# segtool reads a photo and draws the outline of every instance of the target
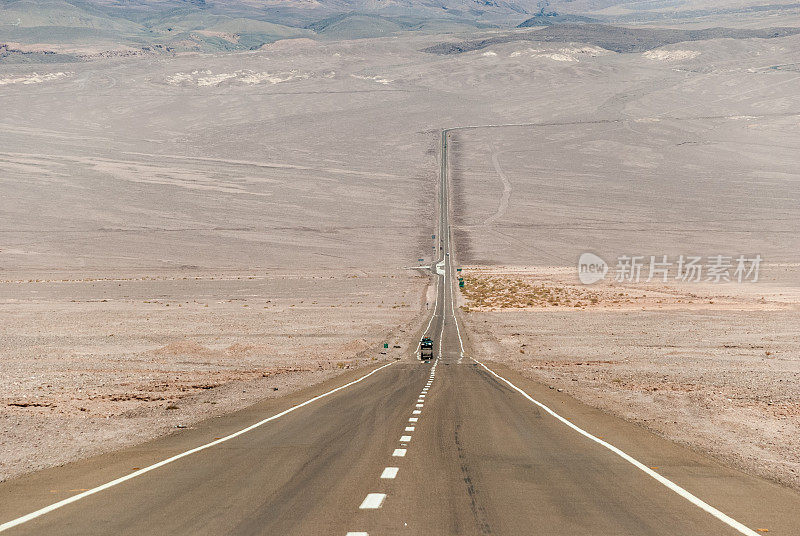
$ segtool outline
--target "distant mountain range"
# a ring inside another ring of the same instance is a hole
[[[161,45],[160,50],[199,50],[204,51],[253,49],[280,39],[299,37],[355,38],[380,36],[403,30],[434,31],[441,32],[500,26],[514,26],[542,9],[536,0],[75,0],[0,0],[0,43],[43,44],[107,48],[117,46],[140,48]]]
[[[336,14],[354,13],[380,15],[393,17],[398,16],[421,18],[445,18],[450,17],[474,20],[485,18],[496,20],[506,20],[511,17],[535,13],[548,2],[539,0],[152,0],[82,0],[85,4],[107,9],[150,11],[154,10],[159,11],[190,6],[194,6],[221,14],[262,15],[286,17],[285,22],[289,22],[293,17],[295,22],[315,20]]]
[[[0,62],[56,61],[112,51],[116,54],[159,53],[177,51],[215,51],[255,49],[281,39],[307,37],[326,39],[348,39],[385,36],[402,31],[447,33],[489,28],[529,28],[557,25],[608,22],[612,19],[606,13],[609,6],[640,5],[634,0],[0,0]],[[762,6],[715,8],[715,13],[747,13],[758,12],[782,14],[800,10],[800,3],[791,3]],[[616,17],[623,23],[644,20],[661,20],[665,15],[658,2],[649,2],[653,12],[641,9]],[[689,10],[672,16],[705,16],[711,12]],[[721,0],[730,3],[740,0]]]

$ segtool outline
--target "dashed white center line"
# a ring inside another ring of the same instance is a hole
[[[399,448],[394,450],[393,455],[395,457],[405,457],[407,451],[408,450],[403,448]]]
[[[423,399],[421,398],[425,398],[426,395],[424,394],[420,394],[419,397],[419,398]]]
[[[416,417],[410,417],[409,420],[409,422],[416,422],[414,423],[418,422],[418,418]]]
[[[407,431],[411,432],[415,431],[415,427],[413,426],[406,426],[405,429],[405,431]]]
[[[366,532],[352,532],[352,531],[346,533],[346,536],[368,536],[370,535]]]
[[[379,493],[369,493],[366,497],[360,506],[360,509],[375,509],[380,508],[387,494]]]
[[[421,408],[424,407],[424,404],[420,403],[418,403],[415,405],[417,408]]]
[[[396,478],[399,468],[395,467],[386,467],[381,475],[380,479],[392,479]]]
[[[421,414],[421,410],[413,410],[412,413],[416,415]]]
[[[410,442],[411,440],[411,436],[407,435],[404,435],[400,437],[400,442]]]

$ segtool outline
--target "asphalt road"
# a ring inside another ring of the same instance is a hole
[[[778,485],[726,468],[707,458],[584,405],[495,364],[484,365],[465,354],[453,299],[456,279],[450,256],[448,182],[441,182],[437,239],[441,254],[434,314],[423,330],[436,341],[434,361],[422,363],[414,355],[373,369],[355,371],[281,399],[266,401],[244,410],[133,448],[29,475],[0,485],[0,529],[8,534],[99,535],[375,535],[718,535],[757,534],[800,535],[800,495]],[[448,177],[445,158],[441,177]]]

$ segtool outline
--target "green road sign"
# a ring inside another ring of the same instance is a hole
[[[386,350],[387,349],[389,345],[387,344],[389,343],[384,343],[383,346]]]

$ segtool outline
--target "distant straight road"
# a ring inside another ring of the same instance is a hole
[[[593,535],[711,535],[800,534],[800,495],[781,486],[728,469],[709,459],[586,406],[504,368],[465,354],[454,303],[455,280],[450,241],[447,157],[448,131],[443,132],[438,206],[439,267],[433,266],[437,297],[432,317],[421,332],[435,339],[435,361],[423,363],[410,354],[402,360],[347,374],[284,398],[266,401],[247,409],[129,449],[37,473],[0,485],[0,533],[39,535],[351,535]]]

